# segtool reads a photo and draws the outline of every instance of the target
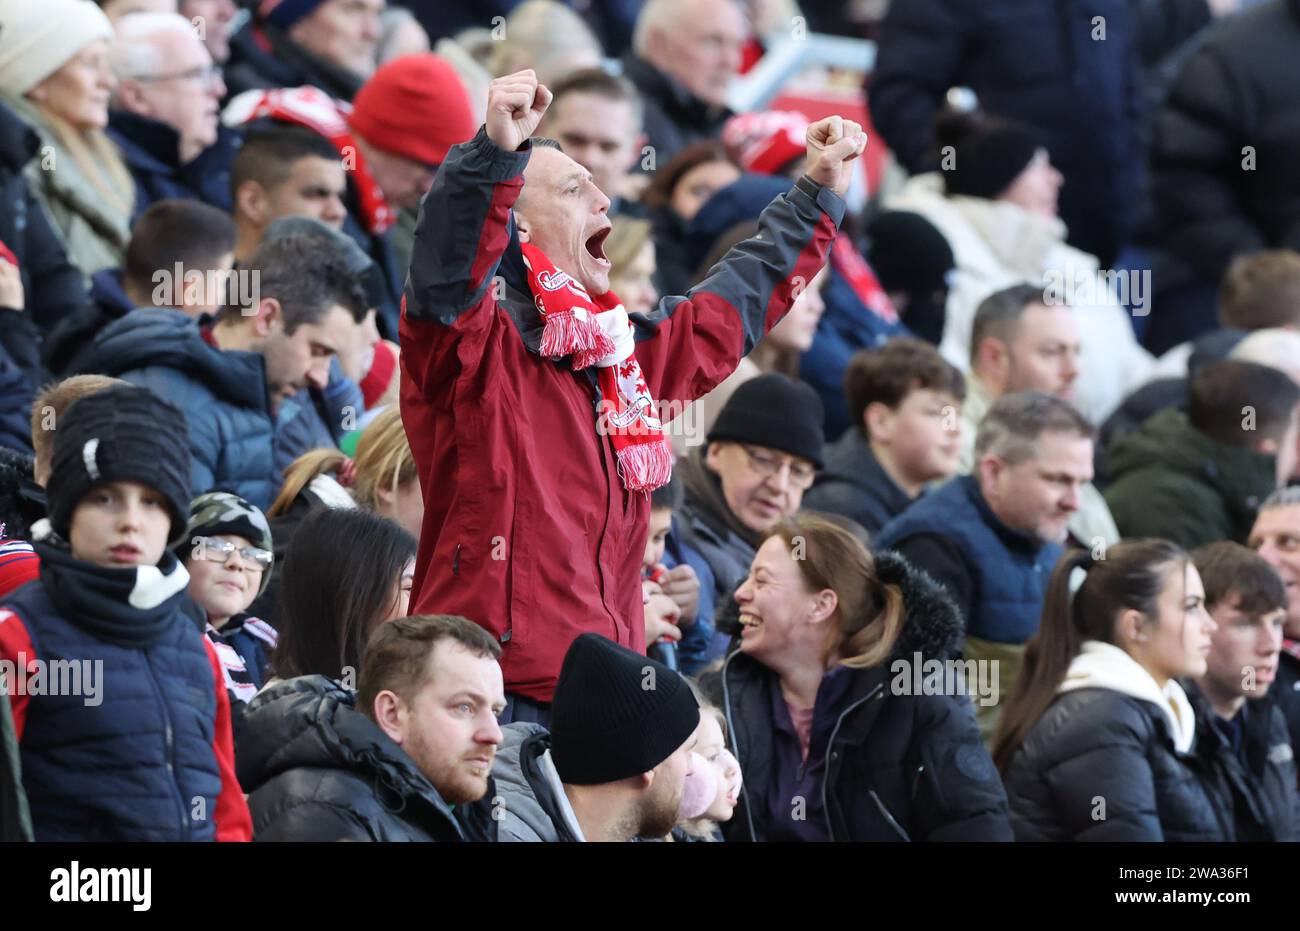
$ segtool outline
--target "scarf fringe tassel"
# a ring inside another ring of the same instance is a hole
[[[617,451],[617,472],[629,491],[651,492],[667,483],[671,477],[673,466],[673,457],[668,442],[662,438],[655,442],[645,443],[632,443]]]
[[[575,311],[546,312],[540,348],[541,355],[553,359],[573,354],[572,367],[576,371],[585,368],[614,352],[616,347],[610,337],[604,333],[592,314],[584,313],[581,319]]]

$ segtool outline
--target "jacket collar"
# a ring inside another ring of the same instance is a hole
[[[123,110],[110,110],[108,132],[117,144],[129,166],[149,173],[172,175],[178,170],[180,163],[180,136],[176,130],[162,122]]]
[[[880,463],[861,429],[851,426],[832,444],[827,453],[827,467],[822,478],[833,478],[851,483],[880,500],[892,514],[901,513],[914,499],[897,485]]]
[[[702,132],[710,132],[732,114],[727,108],[716,108],[694,96],[683,84],[638,56],[629,53],[624,59],[624,70],[628,77],[642,92],[663,108],[674,122]]]
[[[959,482],[979,513],[982,519],[997,535],[1009,549],[1019,550],[1035,556],[1048,545],[1032,534],[1012,528],[1001,521],[993,511],[981,491],[977,477],[973,474],[961,476],[955,480]]]

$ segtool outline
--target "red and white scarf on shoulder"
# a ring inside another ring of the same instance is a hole
[[[530,291],[544,322],[540,353],[551,360],[570,356],[573,371],[598,366],[598,382],[602,400],[596,431],[609,436],[616,455],[619,475],[628,491],[650,492],[670,481],[674,457],[662,429],[656,401],[651,396],[634,351],[634,338],[628,316],[620,300],[612,291],[594,297],[568,274],[556,268],[541,250],[530,243],[521,243]]]

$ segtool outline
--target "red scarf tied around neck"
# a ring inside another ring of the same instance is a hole
[[[596,431],[609,437],[616,455],[619,475],[628,491],[649,492],[669,482],[674,459],[658,418],[656,401],[652,398],[634,352],[634,340],[628,316],[620,300],[612,291],[594,297],[568,274],[556,268],[541,250],[530,243],[521,243],[531,293],[544,322],[540,353],[548,359],[558,359],[571,355],[573,371],[596,365],[602,401]]]

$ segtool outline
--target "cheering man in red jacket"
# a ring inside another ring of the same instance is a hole
[[[402,416],[419,471],[425,507],[411,612],[460,614],[475,620],[499,638],[509,707],[504,720],[547,721],[547,708],[566,649],[584,631],[645,652],[640,571],[652,489],[667,480],[673,461],[659,424],[721,382],[787,310],[798,293],[823,265],[846,207],[841,196],[867,139],[857,124],[832,116],[809,127],[807,174],[764,210],[758,235],[738,246],[688,295],[665,297],[653,313],[628,315],[609,287],[610,264],[603,252],[609,202],[586,171],[549,140],[529,140],[552,99],[530,70],[492,81],[486,123],[472,140],[451,150],[422,206],[402,308]]]

